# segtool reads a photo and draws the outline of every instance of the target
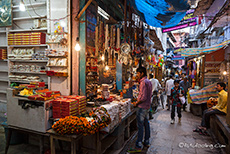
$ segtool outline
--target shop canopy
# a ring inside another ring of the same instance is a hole
[[[184,57],[193,56],[197,56],[197,55],[210,53],[225,47],[226,46],[230,43],[230,40],[223,42],[214,46],[207,47],[201,48],[183,48],[185,49],[181,48],[179,49],[174,51],[174,53],[180,52],[182,54],[180,55]]]
[[[190,7],[188,3],[188,0],[130,0],[131,5],[132,5],[140,16],[142,20],[143,21],[145,22],[149,25],[154,27],[158,27],[165,28],[176,26],[182,19],[186,14],[186,12]]]

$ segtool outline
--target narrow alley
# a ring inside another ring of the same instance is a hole
[[[151,145],[148,149],[144,147],[144,151],[141,153],[154,154],[217,154],[221,153],[220,146],[225,146],[214,142],[211,136],[205,136],[193,131],[196,126],[200,125],[201,117],[195,116],[189,112],[182,112],[182,120],[180,125],[177,117],[174,124],[170,124],[170,111],[163,109],[160,106],[158,112],[154,115],[154,119],[150,120],[151,136],[150,141]],[[130,143],[124,151],[135,146],[135,138],[132,143]],[[219,147],[214,149],[214,146]]]

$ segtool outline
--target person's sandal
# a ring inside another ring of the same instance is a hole
[[[126,152],[131,153],[138,153],[142,152],[142,149],[136,148],[135,149],[131,148]]]
[[[193,132],[200,132],[202,130],[197,127],[196,129],[193,129]]]

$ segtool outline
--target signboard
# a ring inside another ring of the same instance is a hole
[[[214,83],[219,81],[220,79],[220,69],[221,61],[214,61],[216,62],[212,61],[208,62],[206,60],[205,65],[205,77],[204,75],[205,80],[204,85],[206,86]]]
[[[12,21],[11,6],[11,0],[0,0],[0,26],[10,26],[12,25]]]
[[[194,9],[190,10],[189,9],[186,13],[185,17],[179,22],[179,24],[173,27],[167,28],[162,28],[163,33],[168,32],[175,30],[176,30],[192,26],[197,25],[197,17],[194,17]]]

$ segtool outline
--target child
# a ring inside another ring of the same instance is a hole
[[[175,80],[174,82],[174,86],[171,90],[171,97],[172,103],[171,118],[171,124],[174,124],[175,120],[174,117],[175,119],[175,109],[177,106],[177,112],[179,119],[178,121],[180,124],[181,120],[181,116],[182,118],[181,112],[181,108],[182,104],[179,98],[179,97],[184,96],[184,92],[183,88],[179,86],[179,80]]]

